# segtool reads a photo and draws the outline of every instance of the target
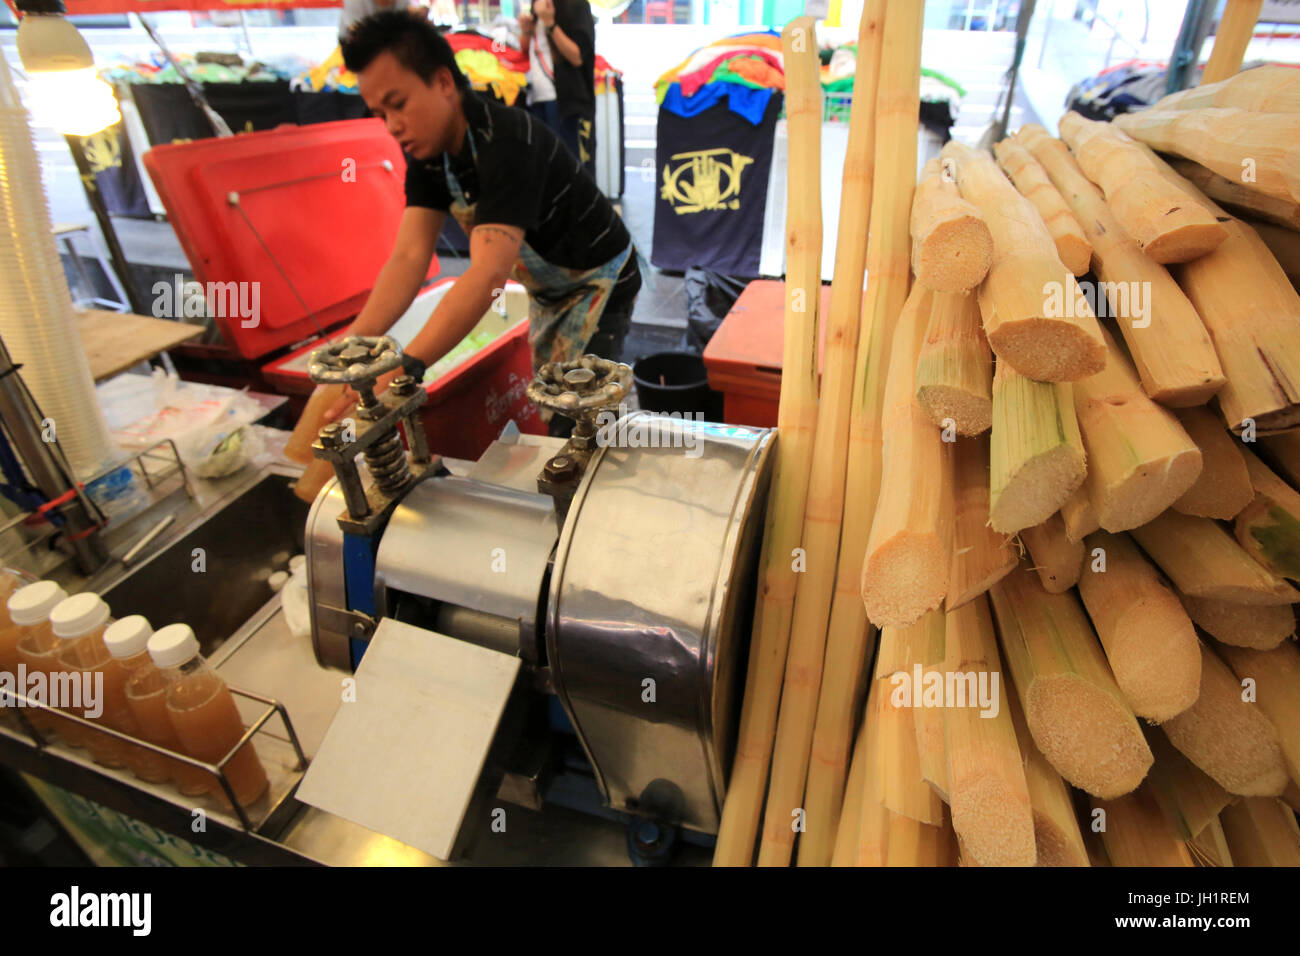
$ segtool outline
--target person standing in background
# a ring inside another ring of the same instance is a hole
[[[594,178],[595,172],[595,85],[594,81],[595,25],[587,0],[535,0],[530,11],[521,11],[519,18],[522,51],[529,55],[528,88],[528,108],[558,135]]]

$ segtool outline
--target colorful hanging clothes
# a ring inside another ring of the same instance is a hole
[[[663,108],[677,115],[687,118],[699,115],[725,99],[731,111],[742,117],[755,126],[761,123],[774,90],[766,88],[756,88],[733,82],[707,83],[688,98],[682,91],[680,84],[674,83],[669,86],[662,103]]]
[[[707,60],[701,67],[679,74],[677,80],[686,96],[692,96],[700,88],[710,81],[716,69],[722,64],[729,61],[749,57],[762,61],[774,72],[783,77],[783,65],[780,58],[767,51],[757,47],[740,47],[733,51],[728,51]]]
[[[527,80],[525,74],[510,69],[491,51],[472,48],[465,48],[455,52],[456,63],[470,82],[472,88],[479,91],[489,91],[498,99],[512,107],[526,85]]]
[[[784,73],[760,58],[749,56],[742,56],[725,61],[714,71],[711,82],[737,82],[757,88],[784,90]]]

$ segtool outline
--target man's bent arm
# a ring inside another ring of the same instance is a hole
[[[470,267],[447,292],[424,327],[406,347],[405,351],[430,366],[447,353],[471,331],[504,288],[512,267],[517,259],[524,234],[518,227],[498,224],[481,224],[471,231]]]
[[[349,329],[349,334],[374,336],[385,334],[412,303],[426,276],[446,214],[430,208],[411,206],[404,209],[392,253],[376,277],[374,286],[364,306]]]

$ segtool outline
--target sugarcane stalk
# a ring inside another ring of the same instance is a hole
[[[910,232],[912,239],[911,264],[918,281],[935,292],[962,293],[972,290],[985,278],[992,259],[992,240],[987,226],[978,209],[962,198],[953,178],[947,175],[938,157],[925,164],[915,192],[910,219]]]
[[[1222,645],[1217,649],[1240,681],[1251,680],[1255,682],[1256,702],[1277,732],[1284,759],[1292,782],[1300,785],[1300,650],[1294,641],[1284,641],[1273,649],[1265,651]]]
[[[1101,838],[1107,856],[1113,866],[1126,867],[1192,867],[1194,863],[1185,842],[1169,822],[1145,785],[1131,793],[1108,800],[1093,800],[1093,809],[1105,812]]]
[[[1150,107],[1156,110],[1197,109],[1209,107],[1232,107],[1259,112],[1300,112],[1300,72],[1289,66],[1266,64],[1214,82],[1202,81],[1198,86],[1166,95]]]
[[[1141,526],[1169,507],[1193,485],[1202,470],[1202,452],[1182,428],[1174,414],[1147,398],[1132,367],[1106,331],[1102,331],[1108,347],[1108,366],[1100,373],[1072,385],[1075,408],[1088,460],[1087,492],[1102,528],[1114,532]]]
[[[990,524],[993,529],[1008,535],[1043,522],[1056,512],[1083,483],[1086,476],[1086,458],[1075,411],[1071,384],[1032,381],[999,359],[993,381],[993,421],[990,444]]]
[[[1235,866],[1300,867],[1300,833],[1295,814],[1280,800],[1264,797],[1248,797],[1225,809],[1220,815],[1223,831]]]
[[[1151,259],[1162,264],[1190,261],[1211,252],[1226,239],[1226,231],[1193,193],[1164,178],[1145,152],[1116,125],[1086,119],[1077,113],[1069,112],[1059,122],[1061,138],[1068,144],[1085,175],[1100,188],[1111,210],[1126,232]]]
[[[951,429],[961,436],[974,436],[989,430],[992,417],[991,385],[992,373],[992,356],[982,329],[982,321],[975,293],[935,293],[932,299],[928,323],[916,366],[916,399],[933,423],[941,429]]]
[[[1228,208],[1238,215],[1261,219],[1292,230],[1300,229],[1300,203],[1279,199],[1256,190],[1240,182],[1240,178],[1226,178],[1195,162],[1177,157],[1170,157],[1169,163],[1173,169],[1206,196]]]
[[[1063,521],[1067,539],[1071,541],[1081,541],[1088,535],[1100,528],[1100,523],[1089,499],[1086,487],[1080,486],[1062,505],[1059,513]]]
[[[973,150],[953,140],[944,147],[942,157],[954,172],[962,195],[979,209],[993,237],[993,260],[986,279],[979,289],[979,302],[985,331],[991,350],[1025,376],[1040,381],[1075,381],[1102,370],[1106,358],[1097,320],[1073,277],[1061,262],[1050,233],[1031,203],[1014,188],[988,155]]]
[[[1201,655],[1194,626],[1175,593],[1163,581],[1158,573],[1126,536],[1099,531],[1085,539],[1088,554],[1098,556],[1086,562],[1078,590],[1100,639],[1115,679],[1136,715],[1158,723],[1184,711],[1196,701],[1200,683]]]
[[[1015,137],[1039,161],[1079,221],[1093,249],[1093,264],[1109,306],[1149,395],[1166,406],[1179,407],[1203,404],[1224,385],[1224,371],[1204,323],[1167,269],[1152,260],[1125,231],[1099,191],[1084,174],[1064,143],[1049,136],[1043,127],[1033,124],[1022,127]]]
[[[1252,559],[1229,533],[1209,519],[1184,515],[1170,509],[1130,534],[1184,595],[1243,604],[1271,606],[1294,603],[1300,599],[1300,592]]]
[[[1147,786],[1183,840],[1192,841],[1217,820],[1220,812],[1236,798],[1231,795],[1181,754],[1159,730],[1147,729],[1146,738],[1156,759],[1147,780]]]
[[[1242,452],[1254,492],[1253,500],[1236,518],[1234,529],[1238,542],[1256,560],[1276,574],[1293,579],[1300,578],[1300,495],[1267,467],[1253,452],[1243,446]]]
[[[1271,650],[1296,632],[1296,618],[1292,604],[1269,606],[1250,605],[1205,598],[1188,597],[1184,595],[1182,599],[1186,610],[1195,624],[1222,643],[1257,650]]]
[[[1007,138],[994,146],[995,158],[1016,187],[1036,208],[1051,234],[1061,261],[1076,277],[1084,275],[1089,269],[1093,249],[1079,223],[1036,159],[1021,145]]]
[[[1131,708],[1115,680],[1094,630],[1078,601],[1072,594],[1049,595],[1032,572],[1023,564],[990,590],[1003,652],[1014,679],[1028,727],[1040,751],[1067,782],[1105,800],[1133,791],[1141,782],[1153,760]]]
[[[954,451],[954,523],[952,560],[945,606],[950,612],[981,595],[1016,566],[1019,559],[1014,537],[994,531],[989,525],[989,440],[983,437],[957,442]]]
[[[1188,515],[1226,520],[1233,518],[1249,504],[1254,494],[1239,441],[1228,432],[1221,418],[1206,407],[1179,409],[1176,414],[1182,427],[1201,450],[1203,468],[1195,483],[1171,505],[1175,510]]]
[[[1276,796],[1282,793],[1288,781],[1288,773],[1277,730],[1256,704],[1243,699],[1243,687],[1226,664],[1208,646],[1202,645],[1201,687],[1197,699],[1191,707],[1163,724],[1161,728],[1172,744],[1200,769],[1230,793],[1246,796]]]

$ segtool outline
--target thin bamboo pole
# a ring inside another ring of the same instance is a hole
[[[1277,730],[1256,704],[1243,699],[1243,686],[1225,663],[1208,646],[1202,645],[1201,687],[1197,700],[1191,707],[1163,724],[1162,728],[1171,743],[1193,763],[1230,793],[1246,796],[1278,796],[1284,791],[1289,777]]]
[[[797,580],[791,555],[800,542],[817,417],[818,364],[817,352],[819,293],[799,299],[797,291],[820,290],[821,226],[820,173],[820,82],[814,66],[810,72],[808,57],[793,55],[794,36],[798,35],[815,56],[816,44],[812,18],[792,20],[783,34],[783,45],[789,47],[786,106],[790,130],[787,229],[787,279],[782,387],[778,418],[777,458],[765,526],[755,623],[737,746],[714,856],[714,865],[748,865],[751,861],[767,782],[786,660]]]
[[[1064,143],[1049,136],[1043,127],[1033,124],[1022,127],[1015,137],[1038,159],[1082,226],[1093,248],[1093,263],[1112,313],[1150,397],[1168,406],[1179,407],[1203,404],[1225,384],[1224,372],[1213,343],[1199,315],[1167,269],[1153,261],[1126,232],[1100,192],[1084,174]]]
[[[1163,177],[1142,148],[1117,125],[1090,120],[1075,112],[1068,112],[1059,122],[1061,137],[1069,146],[1085,175],[1100,187],[1110,208],[1127,233],[1150,258],[1161,264],[1189,261],[1209,253],[1225,240],[1226,233],[1211,211],[1198,201],[1195,194]]]
[[[841,815],[836,831],[831,865],[837,867],[847,867],[856,865],[856,858],[861,811],[867,764],[870,758],[867,752],[867,726],[864,714],[855,743],[841,807]],[[800,853],[801,859],[804,852],[801,846]]]
[[[1080,293],[1077,282],[1061,262],[1048,229],[1029,200],[1016,191],[990,157],[953,140],[944,147],[942,155],[954,171],[962,195],[980,210],[994,240],[993,262],[978,294],[986,337],[993,352],[1027,377],[1041,381],[1075,381],[1102,370],[1106,358],[1095,314]]]
[[[1263,6],[1263,0],[1226,0],[1226,4],[1219,22],[1211,54],[1202,74],[1202,84],[1210,84],[1229,79],[1240,71],[1246,50],[1253,36],[1256,25]]]
[[[805,832],[817,833],[819,865],[828,863],[838,816],[832,806],[818,806],[813,816],[803,802],[820,687],[845,497],[847,445],[866,245],[866,209],[858,205],[841,222],[839,236],[846,246],[837,246],[837,282],[832,285],[830,311],[822,363],[822,385],[801,542],[805,555],[805,569],[796,593],[759,855],[760,866],[789,866],[796,835],[790,824],[792,812],[803,809]],[[803,83],[818,75],[815,38],[810,31],[794,65],[787,59],[787,70],[799,69]],[[872,170],[861,170],[851,198],[858,203],[870,195],[870,185],[860,177]],[[860,125],[857,149],[870,148],[871,133]],[[805,295],[820,295],[820,282]]]
[[[915,6],[890,0],[886,10],[887,45],[882,43],[875,143],[875,181],[883,187],[873,190],[871,224],[867,255],[869,282],[863,297],[849,429],[845,504],[840,534],[835,591],[831,606],[822,683],[809,770],[808,803],[835,820],[847,766],[857,685],[870,633],[860,595],[861,566],[881,481],[880,411],[894,323],[906,297],[908,285],[908,221],[912,189],[903,187],[915,178],[922,18]],[[812,858],[824,859],[825,851],[815,843]]]
[[[884,867],[887,858],[890,826],[890,813],[877,794],[881,787],[879,761],[881,716],[889,690],[886,682],[871,680],[866,712],[866,758],[856,852],[856,865],[860,867]]]
[[[1093,628],[1078,601],[1072,594],[1051,595],[1044,591],[1036,575],[1023,564],[991,590],[1002,649],[1013,678],[1031,734],[1040,751],[1069,783],[1105,800],[1133,791],[1145,776],[1153,759],[1129,704],[1115,680]]]

